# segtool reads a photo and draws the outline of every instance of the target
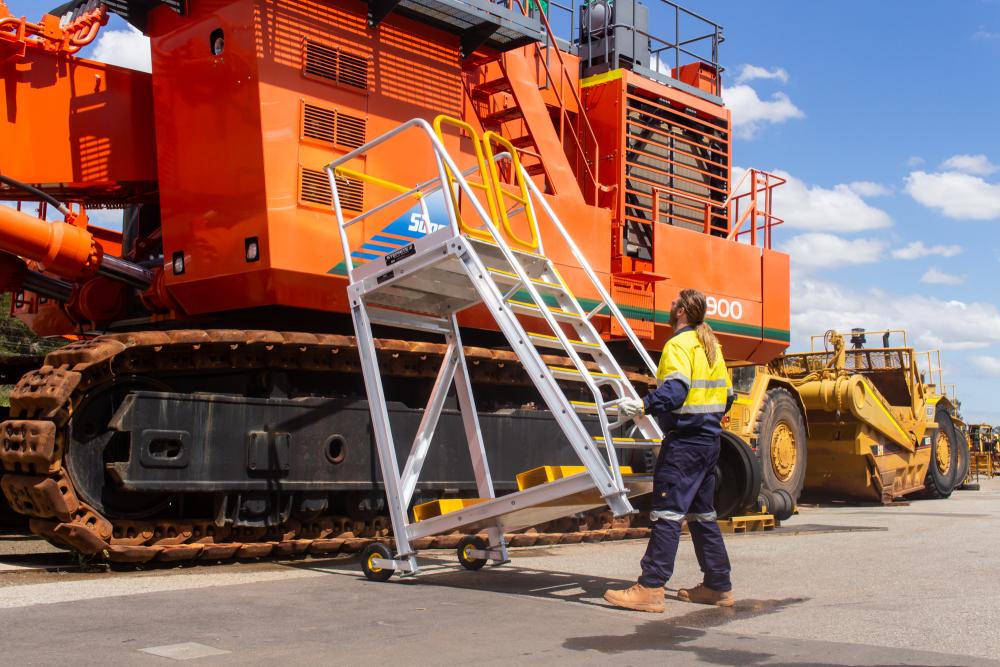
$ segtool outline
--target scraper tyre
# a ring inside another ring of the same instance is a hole
[[[754,429],[757,455],[761,463],[763,491],[772,496],[781,490],[792,500],[792,509],[800,496],[804,485],[806,474],[807,450],[806,426],[804,417],[795,398],[787,389],[777,387],[766,391]]]
[[[958,444],[957,433],[950,415],[945,407],[939,404],[936,409],[935,420],[939,428],[929,433],[931,444],[930,460],[925,480],[925,497],[938,499],[949,498],[956,482],[955,478],[958,459]]]
[[[376,567],[372,561],[377,558],[388,559],[392,559],[392,554],[388,548],[383,544],[379,543],[372,543],[366,547],[362,553],[361,564],[363,573],[366,578],[372,581],[383,582],[388,581],[394,573],[394,569]]]
[[[469,553],[470,550],[486,550],[488,546],[485,540],[477,536],[465,536],[459,543],[457,547],[457,554],[459,562],[465,569],[474,571],[483,568],[487,562],[487,559],[472,557]]]
[[[970,450],[968,440],[965,435],[959,429],[955,428],[957,443],[957,462],[953,484],[953,489],[962,488],[970,471]]]

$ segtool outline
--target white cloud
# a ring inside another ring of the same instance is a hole
[[[755,79],[774,80],[778,80],[783,83],[787,83],[789,77],[785,69],[777,67],[772,70],[766,68],[748,64],[744,64],[736,78],[736,83],[744,83]]]
[[[114,65],[146,72],[151,72],[151,56],[149,39],[131,25],[127,25],[125,30],[102,31],[95,45],[92,58],[99,61]]]
[[[792,329],[799,341],[797,347],[807,343],[809,336],[831,329],[846,331],[853,327],[862,327],[869,330],[905,328],[910,336],[910,343],[919,348],[961,349],[981,349],[1000,342],[1000,313],[993,303],[971,303],[927,297],[919,294],[891,294],[879,289],[854,291],[832,282],[808,277],[792,279]]]
[[[732,120],[737,137],[746,139],[753,138],[765,125],[782,123],[790,120],[804,117],[804,113],[796,107],[784,92],[774,92],[768,100],[761,99],[753,88],[747,85],[735,85],[724,89],[722,95],[726,105],[732,111]]]
[[[862,197],[872,197],[885,196],[892,193],[891,189],[883,185],[869,181],[855,181],[847,184],[848,189]]]
[[[947,273],[931,266],[920,278],[921,282],[927,284],[952,285],[957,285],[961,284],[965,281],[965,277]]]
[[[934,255],[938,255],[944,257],[952,257],[958,255],[962,250],[961,245],[944,245],[928,246],[920,241],[916,241],[910,243],[903,247],[892,251],[891,256],[896,259],[911,260]]]
[[[986,155],[980,154],[973,155],[961,154],[950,157],[941,164],[940,168],[947,171],[956,171],[970,174],[983,176],[991,174],[997,171],[998,167],[990,162]]]
[[[908,194],[925,207],[936,209],[948,218],[984,220],[1000,218],[1000,185],[990,183],[977,176],[953,171],[929,173],[922,171],[910,172],[905,181],[905,188]]]
[[[781,250],[790,254],[793,263],[796,268],[806,271],[817,269],[834,268],[876,262],[882,255],[885,248],[884,242],[876,239],[846,239],[832,234],[822,233],[807,233],[795,236],[782,245]]]
[[[974,356],[971,361],[977,366],[976,370],[980,373],[992,377],[1000,377],[1000,358],[989,356]]]
[[[86,211],[89,224],[100,227],[117,231],[121,231],[123,226],[123,211],[120,209],[89,209]]]
[[[818,232],[834,231],[848,233],[884,228],[892,226],[892,220],[886,212],[870,205],[849,185],[839,184],[829,188],[807,184],[784,171],[776,170],[774,174],[786,179],[786,183],[776,188],[773,194],[775,214],[783,220],[786,228],[800,229]],[[746,170],[735,166],[733,183],[739,183]]]
[[[925,163],[924,157],[916,156],[912,156],[906,160],[906,166],[913,168],[921,165]]]
[[[987,40],[1000,39],[1000,32],[992,31],[985,28],[981,26],[973,35],[973,39],[978,40]]]
[[[101,209],[93,208],[86,211],[89,224],[120,232],[123,224],[123,209]],[[63,221],[64,217],[55,207],[50,205],[46,211],[46,220],[57,222]],[[22,212],[32,217],[38,217],[38,203],[24,202],[21,207]],[[16,208],[16,202],[8,201],[0,201],[0,205]]]

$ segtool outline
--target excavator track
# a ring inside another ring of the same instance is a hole
[[[353,336],[230,330],[179,330],[113,334],[73,343],[48,354],[42,367],[23,376],[11,393],[11,418],[0,425],[0,487],[14,510],[30,517],[30,529],[57,547],[73,550],[89,558],[125,563],[193,561],[215,562],[241,558],[323,556],[359,552],[372,541],[392,541],[388,517],[356,518],[329,513],[297,518],[266,528],[229,527],[208,516],[174,519],[109,517],[85,501],[65,464],[74,414],[90,392],[116,379],[220,371],[317,371],[357,375],[361,371]],[[506,536],[511,547],[646,537],[649,528],[631,525],[628,519],[614,519],[606,508]],[[384,373],[395,376],[434,379],[446,348],[441,344],[384,339],[377,341]],[[513,352],[466,346],[465,353],[473,382],[503,385],[525,385],[529,382]],[[413,541],[415,549],[455,548],[464,535],[457,533]],[[630,373],[631,382],[649,384],[649,376]],[[566,362],[557,356],[545,359],[555,365]]]

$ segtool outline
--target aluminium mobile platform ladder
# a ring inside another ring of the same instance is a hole
[[[459,561],[470,569],[509,561],[503,533],[525,528],[606,504],[617,517],[635,512],[628,498],[651,492],[651,478],[635,476],[619,465],[618,450],[659,447],[663,435],[651,417],[619,418],[617,407],[622,399],[639,396],[591,321],[595,315],[608,311],[653,375],[654,363],[574,241],[519,161],[516,150],[506,139],[490,131],[480,137],[468,123],[441,115],[432,125],[421,119],[411,120],[330,163],[327,170],[349,284],[348,294],[395,545],[395,555],[383,544],[372,544],[363,554],[362,567],[368,579],[387,580],[393,573],[416,574],[418,567],[412,540],[462,529],[487,532],[488,541],[469,536],[459,544]],[[518,491],[496,498],[456,316],[457,312],[483,304],[527,372],[582,466],[557,468],[547,466],[518,475]],[[446,353],[403,468],[399,467],[372,331],[373,324],[441,335],[447,343]],[[456,392],[479,498],[436,501],[414,507],[411,522],[409,507],[440,416],[452,384]],[[426,140],[437,175],[411,187],[346,167],[359,156],[390,146],[406,132],[412,160],[413,133]],[[601,298],[590,312],[583,308],[545,254],[537,218],[539,208]],[[426,234],[387,254],[372,253],[371,236],[387,239],[373,215],[390,216],[390,207],[415,199]],[[362,181],[374,189],[393,194],[346,220],[340,192],[352,181]],[[443,144],[443,127],[453,126],[471,137],[477,164],[461,172]],[[571,401],[559,382],[580,382],[590,391],[593,401]],[[569,365],[552,365],[543,358],[542,349],[554,350],[569,359]],[[514,187],[500,186],[499,162],[510,164]],[[427,203],[435,193],[445,206],[433,221]],[[591,434],[581,418],[584,414],[598,417],[600,435]],[[519,238],[511,223],[513,217],[527,224],[531,239]],[[636,437],[614,437],[613,432],[628,425]]]

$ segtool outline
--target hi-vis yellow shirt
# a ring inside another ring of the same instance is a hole
[[[711,366],[694,329],[686,327],[680,330],[665,343],[657,371],[658,388],[646,396],[644,402],[647,413],[657,417],[663,430],[687,433],[701,432],[711,436],[721,433],[721,420],[734,396],[728,371],[723,356],[721,346],[717,346],[715,364]]]

